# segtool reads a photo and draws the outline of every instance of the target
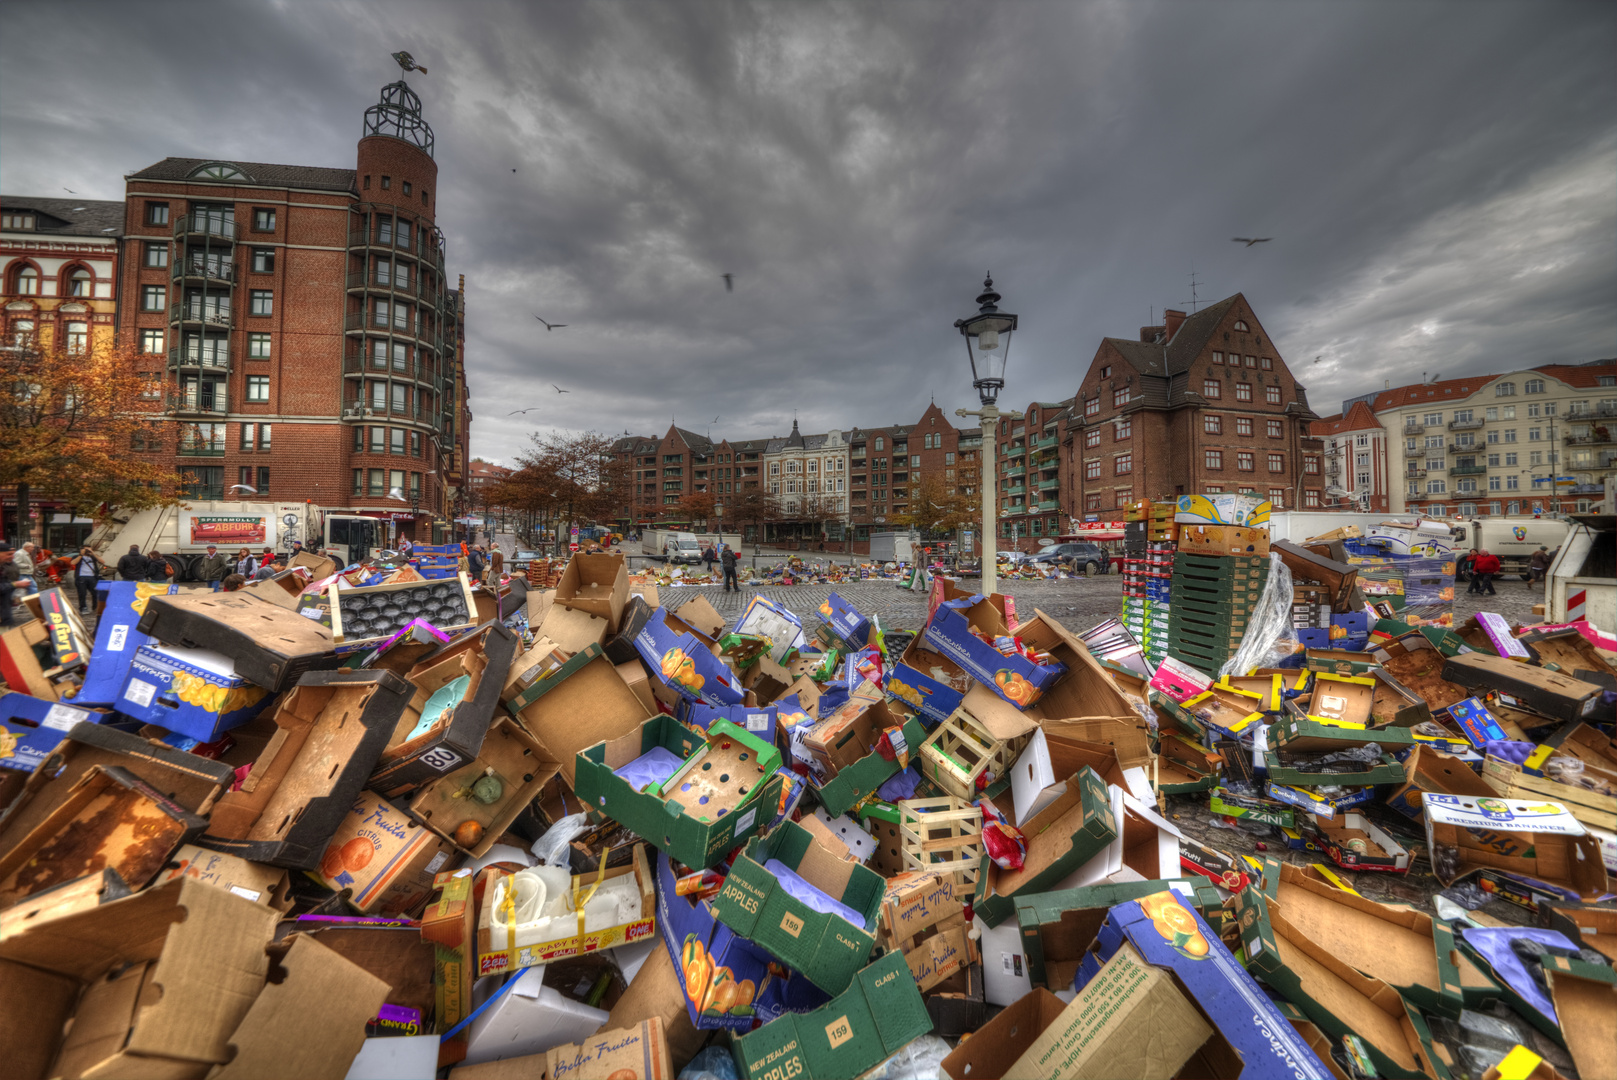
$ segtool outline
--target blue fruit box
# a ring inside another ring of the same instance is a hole
[[[930,727],[948,719],[960,705],[972,681],[959,666],[947,657],[924,647],[920,634],[911,641],[888,677],[885,688],[888,693],[915,709]],[[959,689],[948,681],[933,677],[934,670],[940,670],[945,675],[965,685]]]
[[[112,707],[120,697],[128,677],[129,667],[140,647],[151,643],[153,639],[138,630],[137,625],[146,608],[148,599],[155,595],[173,595],[179,587],[171,583],[113,581],[102,584],[97,591],[105,591],[106,601],[98,622],[94,647],[87,665],[83,684],[74,700],[77,704]]]
[[[859,648],[869,643],[871,620],[833,591],[818,609],[820,615],[830,626],[832,630],[842,641],[855,648]]]
[[[769,638],[772,644],[769,653],[770,658],[779,664],[784,664],[792,651],[805,643],[801,620],[789,610],[761,595],[754,595],[732,628],[735,633],[757,635]]]
[[[231,658],[208,650],[149,644],[140,646],[131,662],[125,684],[117,701],[118,710],[131,718],[208,743],[257,716],[273,698],[269,691],[235,674]]]
[[[658,678],[688,700],[714,706],[740,705],[745,697],[735,674],[705,645],[692,633],[676,633],[666,624],[666,608],[657,608],[634,640],[636,649]]]
[[[830,997],[800,975],[780,967],[767,952],[718,921],[710,902],[676,894],[677,880],[667,854],[657,854],[657,924],[674,965],[689,1018],[698,1030],[731,1030],[742,1034],[752,1029],[755,1021],[767,1022],[788,1013],[811,1011],[828,1001]],[[722,989],[727,982],[733,989]]]
[[[729,706],[713,706],[701,703],[688,703],[680,719],[689,725],[703,731],[707,730],[715,720],[726,720],[764,741],[773,745],[775,741],[778,711],[776,705],[762,706],[733,705]]]
[[[1011,633],[1001,613],[984,595],[946,601],[939,605],[928,624],[925,636],[929,646],[953,661],[971,677],[987,686],[1021,710],[1033,704],[1068,671],[1065,665],[1055,661],[1045,665],[1036,664],[1019,654],[1005,655],[972,633],[973,626],[993,638],[1008,637]]]
[[[1478,697],[1470,697],[1454,704],[1447,711],[1448,719],[1460,729],[1475,748],[1483,750],[1489,742],[1508,739],[1507,735],[1499,721]]]
[[[1171,971],[1177,982],[1239,1056],[1242,1080],[1311,1080],[1332,1075],[1243,966],[1202,918],[1172,891],[1165,891],[1111,907],[1093,945],[1082,961],[1072,987],[1077,990],[1085,986],[1127,941],[1147,963]]]
[[[15,692],[0,693],[0,768],[32,773],[76,724],[82,722],[99,723],[108,717],[107,712],[80,707],[75,704],[54,702]]]

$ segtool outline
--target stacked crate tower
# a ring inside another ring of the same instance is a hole
[[[1151,664],[1158,664],[1167,656],[1173,565],[1176,547],[1175,503],[1156,503],[1143,500],[1126,506],[1125,544],[1121,570],[1123,594],[1121,620],[1139,642]]]
[[[1269,555],[1227,555],[1179,550],[1174,556],[1172,567],[1172,607],[1168,630],[1168,655],[1213,675],[1236,654],[1258,607],[1270,571]]]

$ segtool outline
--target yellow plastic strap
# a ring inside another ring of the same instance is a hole
[[[501,906],[501,913],[506,925],[508,962],[507,973],[514,973],[517,969],[517,947],[516,943],[515,902],[516,887],[514,874],[506,879],[506,887]]]
[[[1355,895],[1361,895],[1341,877],[1322,863],[1313,863],[1313,867],[1324,877],[1336,887]]]
[[[573,902],[577,918],[577,947],[580,954],[584,951],[585,920],[585,907],[599,889],[604,880],[609,849],[603,849],[596,881],[585,891],[575,882],[574,889]]]
[[[1542,1062],[1542,1058],[1521,1045],[1516,1045],[1505,1057],[1499,1061],[1496,1067],[1501,1080],[1527,1080]]]

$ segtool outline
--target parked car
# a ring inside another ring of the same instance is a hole
[[[1047,547],[1031,557],[1031,562],[1037,565],[1046,565],[1069,561],[1078,568],[1089,574],[1104,574],[1109,572],[1111,562],[1109,554],[1098,544],[1093,542],[1065,542]]]

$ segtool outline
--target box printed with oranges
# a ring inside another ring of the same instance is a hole
[[[665,609],[657,609],[635,637],[635,647],[652,672],[666,684],[688,700],[714,706],[727,706],[743,703],[744,693],[737,677],[701,640],[691,633],[676,634],[667,624]]]
[[[1046,656],[1046,662],[1032,658],[1019,648],[1003,616],[988,598],[978,595],[942,603],[929,621],[925,635],[928,647],[950,659],[975,680],[989,687],[1011,704],[1023,709],[1033,704],[1067,672],[1066,665]]]

